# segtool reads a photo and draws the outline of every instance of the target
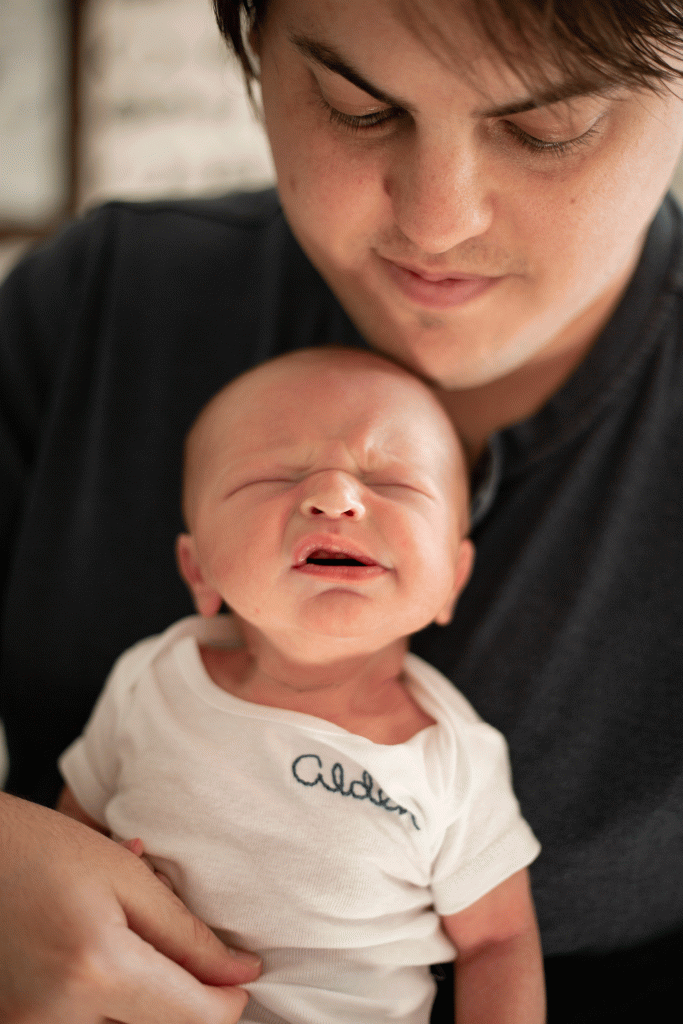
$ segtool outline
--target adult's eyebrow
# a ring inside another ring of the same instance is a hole
[[[576,82],[568,81],[550,87],[530,97],[523,98],[504,105],[474,111],[475,116],[485,118],[503,118],[541,108],[557,103],[588,96],[598,96],[607,94],[610,87],[594,82]]]
[[[415,113],[416,107],[405,100],[391,96],[370,82],[334,48],[301,34],[291,32],[289,36],[290,42],[305,56],[317,64],[336,74],[341,76],[385,105],[402,109],[409,113]],[[473,117],[494,119],[507,117],[580,97],[602,95],[609,91],[609,87],[592,81],[567,81],[549,87],[529,97],[523,97],[504,105],[478,109],[473,112]]]
[[[331,47],[298,33],[290,33],[289,38],[291,43],[305,56],[315,63],[344,78],[360,89],[387,106],[400,108],[409,113],[415,112],[415,107],[404,100],[391,96],[370,82],[350,63],[337,51]]]

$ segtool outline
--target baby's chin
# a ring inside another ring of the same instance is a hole
[[[330,616],[316,616],[293,627],[284,627],[271,630],[250,626],[243,633],[246,644],[256,659],[267,651],[277,652],[286,660],[310,666],[331,664],[352,658],[373,658],[397,648],[402,654],[408,649],[409,634],[395,636],[395,630],[355,628],[348,621],[330,620]]]

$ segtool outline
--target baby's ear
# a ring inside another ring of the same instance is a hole
[[[464,538],[460,543],[457,557],[453,587],[448,599],[441,611],[437,615],[434,621],[440,625],[446,625],[451,621],[458,598],[469,580],[474,562],[475,550],[472,541],[468,538]]]
[[[181,575],[191,592],[196,610],[201,616],[210,617],[217,614],[222,604],[221,596],[204,578],[193,537],[189,534],[180,533],[176,541],[176,560]]]

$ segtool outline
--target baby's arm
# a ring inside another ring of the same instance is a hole
[[[455,971],[456,1024],[542,1024],[546,1019],[543,961],[537,924],[530,892],[528,870],[518,872],[479,899],[476,903],[455,914],[443,917],[441,923],[457,950]]]

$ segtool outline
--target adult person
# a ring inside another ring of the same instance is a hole
[[[545,950],[550,1022],[656,1016],[678,971],[683,923],[681,697],[681,480],[680,212],[665,194],[683,142],[679,70],[683,43],[683,5],[654,2],[399,0],[271,0],[247,7],[280,193],[213,201],[110,206],[71,228],[22,264],[5,286],[0,319],[4,555],[2,714],[11,751],[10,791],[49,804],[57,794],[56,755],[80,729],[114,658],[126,645],[190,610],[167,553],[180,524],[176,516],[179,441],[196,411],[222,380],[271,355],[325,338],[378,348],[438,387],[473,461],[476,568],[447,634],[423,633],[413,648],[445,673],[508,739],[521,808],[544,847],[532,877]],[[212,948],[202,966],[127,854],[33,804],[5,796],[0,805],[0,1008],[6,1021],[155,1021],[235,1019],[241,997],[204,986],[200,998],[235,999],[210,1011],[168,1009],[175,983],[242,981]],[[240,6],[216,1],[223,29],[237,32]],[[154,961],[158,984],[144,980],[140,949]]]

